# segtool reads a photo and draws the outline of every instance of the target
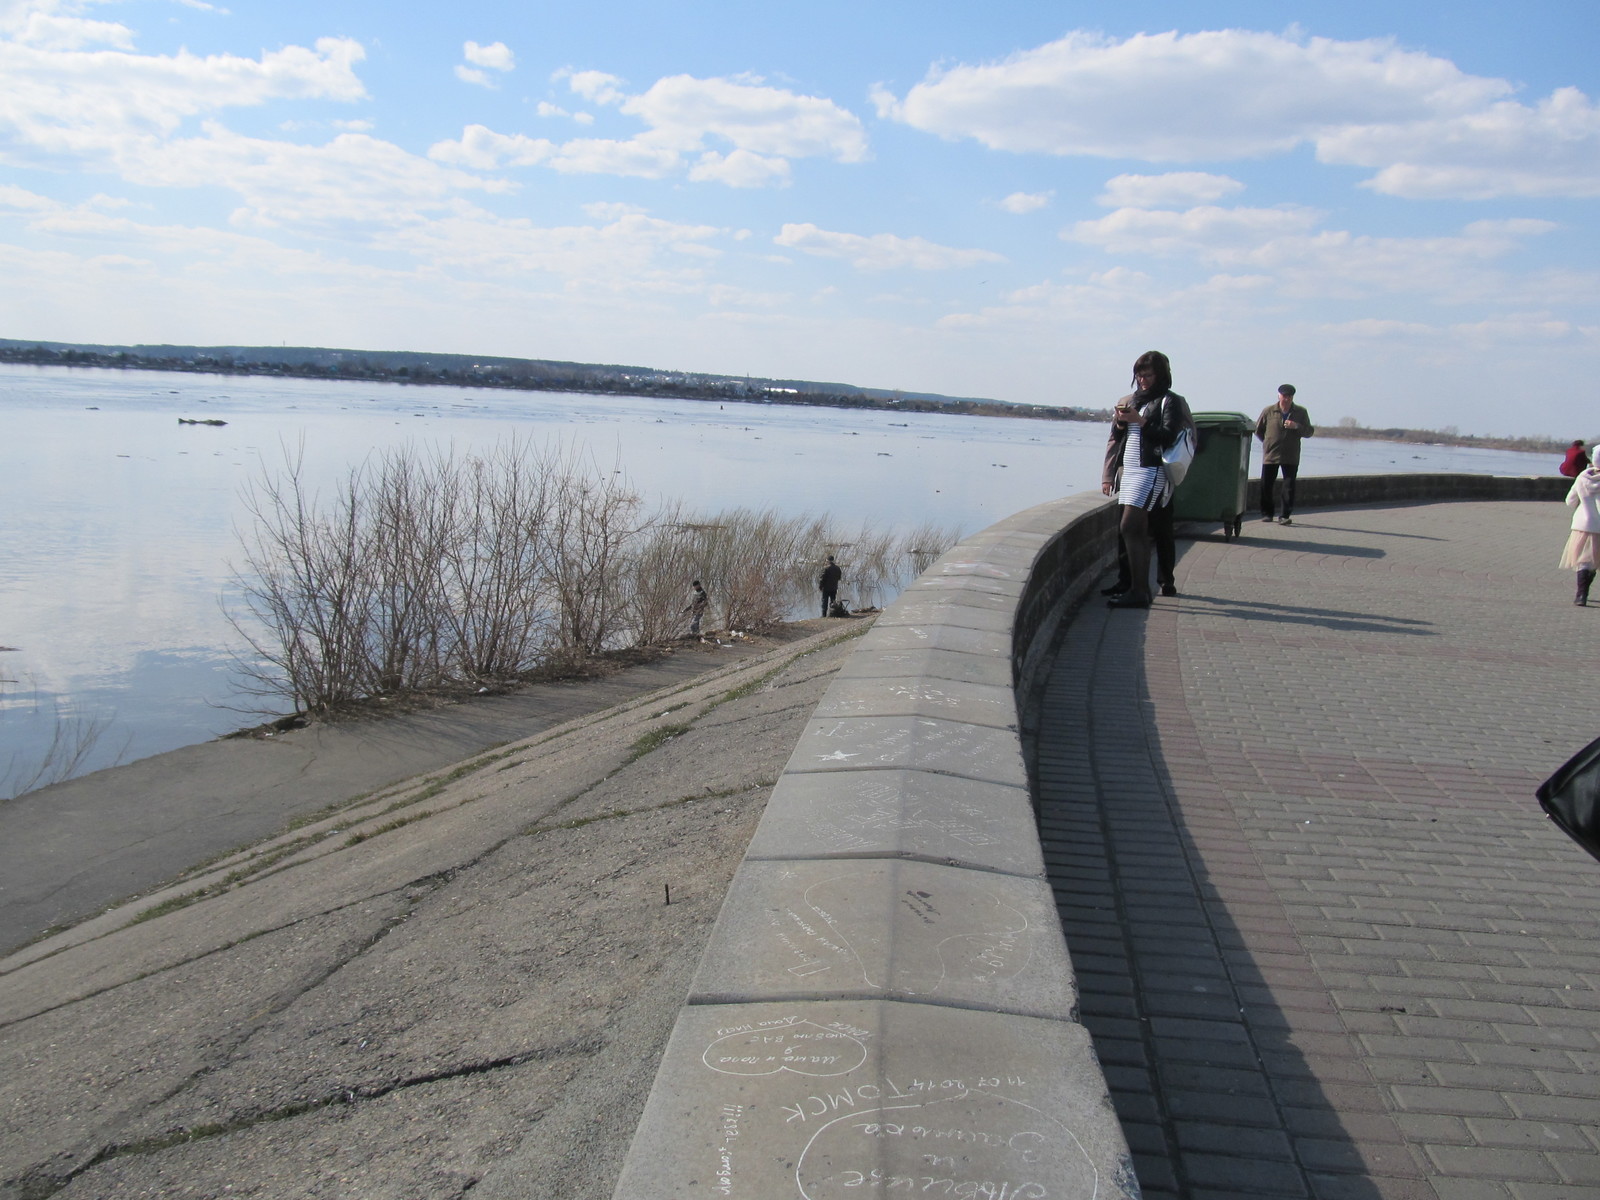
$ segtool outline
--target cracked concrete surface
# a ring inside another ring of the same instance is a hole
[[[320,821],[265,842],[0,960],[0,1199],[170,1196],[339,1197],[608,1197],[700,950],[775,778],[861,624],[824,630],[685,684],[562,725],[435,775],[388,788]]]

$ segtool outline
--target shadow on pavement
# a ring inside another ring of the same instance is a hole
[[[1184,592],[1186,603],[1210,605],[1209,615],[1231,618],[1244,621],[1310,625],[1341,632],[1362,632],[1431,637],[1439,636],[1435,623],[1425,620],[1324,608],[1216,598],[1193,592]]]
[[[1064,633],[1050,681],[1033,764],[1047,868],[1077,977],[1082,1022],[1090,1029],[1147,1198],[1338,1195],[1342,1200],[1379,1200],[1380,1192],[1332,1100],[1294,1041],[1337,1020],[1295,985],[1288,963],[1302,961],[1288,925],[1274,926],[1270,893],[1237,833],[1225,795],[1193,800],[1192,815],[1180,804],[1152,715],[1145,668],[1145,619],[1081,612]],[[1248,947],[1252,943],[1286,952],[1276,964],[1259,962]],[[1297,995],[1300,1007],[1291,1015],[1277,1001],[1274,987]],[[1239,922],[1252,925],[1248,941]]]
[[[1388,556],[1382,549],[1365,546],[1295,540],[1257,535],[1252,537],[1248,525],[1237,540],[1242,543],[1274,549],[1318,554],[1322,556],[1367,559],[1380,559]]]

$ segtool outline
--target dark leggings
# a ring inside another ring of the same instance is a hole
[[[1163,586],[1175,585],[1175,529],[1173,504],[1169,503],[1148,512],[1147,527],[1157,563],[1157,583]],[[1118,573],[1117,586],[1124,591],[1128,591],[1132,581],[1126,542],[1119,533],[1118,548]]]
[[[1260,508],[1262,515],[1271,518],[1274,514],[1274,486],[1280,469],[1283,476],[1283,500],[1281,513],[1285,517],[1291,516],[1294,503],[1298,464],[1262,463],[1260,480]]]

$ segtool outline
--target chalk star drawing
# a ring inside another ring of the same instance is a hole
[[[855,753],[848,753],[840,751],[836,751],[830,754],[817,756],[819,761],[842,761],[859,755]]]

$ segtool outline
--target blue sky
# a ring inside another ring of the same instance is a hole
[[[486,4],[475,0],[418,8],[341,0],[224,6],[200,0],[0,0],[0,336],[113,343],[306,344],[510,355],[828,380],[1042,403],[1104,406],[1123,389],[1134,356],[1163,348],[1196,409],[1258,410],[1282,381],[1295,382],[1314,418],[1505,433],[1600,436],[1591,383],[1600,377],[1598,5],[1586,4],[1064,4],[903,2]]]

